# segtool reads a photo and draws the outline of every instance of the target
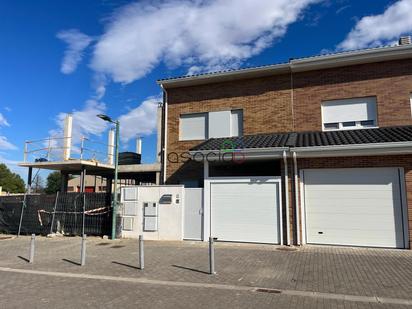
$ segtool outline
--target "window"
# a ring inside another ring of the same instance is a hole
[[[238,110],[219,111],[215,112],[191,114],[185,114],[180,116],[180,140],[201,140],[209,138],[230,137],[241,136],[243,131],[243,110],[237,109]]]
[[[323,130],[328,130],[351,129],[373,127],[377,126],[376,119],[376,97],[367,97],[363,98],[356,98],[337,100],[322,102],[322,108]]]
[[[180,140],[202,140],[207,138],[207,113],[198,113],[196,114],[186,114],[180,116]]]

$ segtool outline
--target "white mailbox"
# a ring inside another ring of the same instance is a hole
[[[137,200],[137,188],[135,187],[125,187],[127,188],[122,188],[123,190],[123,197],[124,201],[133,201]]]
[[[158,216],[158,210],[157,203],[153,202],[145,202],[143,203],[144,209],[144,216]]]
[[[144,231],[157,231],[158,227],[157,226],[157,217],[144,217]]]
[[[123,202],[123,215],[126,216],[136,216],[137,214],[137,203],[135,202]]]
[[[124,217],[123,220],[122,224],[123,226],[123,230],[130,231],[134,230],[133,229],[134,223],[134,219],[130,217]]]
[[[158,206],[156,202],[144,202],[143,205],[143,210],[144,220],[143,225],[144,231],[157,231],[158,229],[157,225],[158,223]]]

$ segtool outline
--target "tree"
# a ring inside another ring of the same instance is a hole
[[[34,178],[32,182],[32,186],[33,190],[32,192],[37,193],[43,193],[44,191],[44,182],[42,177],[38,174],[34,177]]]
[[[3,191],[11,193],[24,193],[25,191],[25,184],[23,180],[19,175],[12,172],[9,169],[5,164],[0,164],[0,187],[1,185]]]
[[[45,190],[46,193],[49,194],[53,194],[60,190],[62,182],[62,178],[60,173],[59,171],[55,171],[55,172],[50,173],[47,178],[47,184]]]

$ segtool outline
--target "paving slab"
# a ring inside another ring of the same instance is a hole
[[[34,264],[27,264],[30,237],[0,240],[0,268],[93,275],[171,282],[226,285],[240,288],[232,290],[213,289],[187,285],[179,286],[171,284],[158,286],[157,290],[171,290],[178,295],[188,293],[192,295],[225,295],[234,302],[238,299],[253,299],[260,304],[262,298],[267,300],[269,306],[275,302],[296,303],[308,302],[308,306],[321,307],[320,301],[357,304],[357,306],[397,306],[403,304],[394,302],[380,304],[379,299],[412,300],[412,251],[400,250],[308,246],[302,248],[286,250],[282,246],[218,243],[216,247],[216,264],[217,276],[208,275],[208,245],[201,242],[165,242],[145,241],[145,271],[138,270],[138,240],[125,239],[112,241],[98,238],[87,238],[87,266],[79,267],[81,238],[48,238],[38,237],[36,241],[36,252]],[[0,284],[4,282],[8,276],[15,277],[17,287],[22,276],[41,278],[46,277],[44,284],[62,280],[87,282],[92,285],[132,286],[142,292],[151,290],[149,286],[138,282],[97,282],[86,278],[65,278],[16,273],[0,272]],[[242,287],[276,289],[284,291],[298,291],[301,295],[296,294],[261,292],[252,292]],[[351,297],[361,296],[362,301],[351,300],[343,301],[342,294]],[[308,297],[306,293],[323,293],[327,296]],[[378,300],[369,303],[367,296]],[[161,299],[168,300],[166,293]],[[335,300],[331,295],[339,295]],[[206,296],[202,301],[208,301]],[[261,307],[265,306],[264,300]]]

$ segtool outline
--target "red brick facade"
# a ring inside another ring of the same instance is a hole
[[[167,152],[183,153],[202,141],[179,141],[179,118],[181,114],[234,109],[243,109],[244,127],[244,135],[281,132],[321,130],[321,102],[327,100],[371,96],[376,96],[377,102],[378,126],[412,125],[410,98],[412,91],[412,59],[360,65],[331,69],[280,75],[195,86],[168,89],[168,125]],[[186,166],[182,163],[173,163],[169,162],[166,167],[167,173],[167,181],[171,183],[177,183],[184,178],[201,177],[203,172],[200,164],[190,164]]]
[[[169,89],[167,91],[168,110],[167,123],[167,154],[173,153],[181,154],[203,141],[179,141],[179,118],[181,114],[236,109],[243,109],[243,135],[264,133],[303,131],[321,131],[321,102],[327,100],[372,96],[377,98],[377,123],[379,127],[403,125],[412,125],[410,97],[412,90],[412,59],[343,67],[339,68],[280,75],[252,79],[248,79]],[[409,230],[412,237],[412,156],[378,156],[374,157],[363,157],[298,159],[299,168],[366,167],[404,167],[409,209]],[[166,175],[167,183],[181,183],[187,180],[203,180],[203,164],[193,162],[185,163],[181,162],[176,163],[168,162],[166,166]],[[290,180],[290,213],[291,223],[294,222],[294,206],[293,182]],[[294,242],[296,231],[292,224],[291,236]],[[289,175],[293,172],[290,166]]]

